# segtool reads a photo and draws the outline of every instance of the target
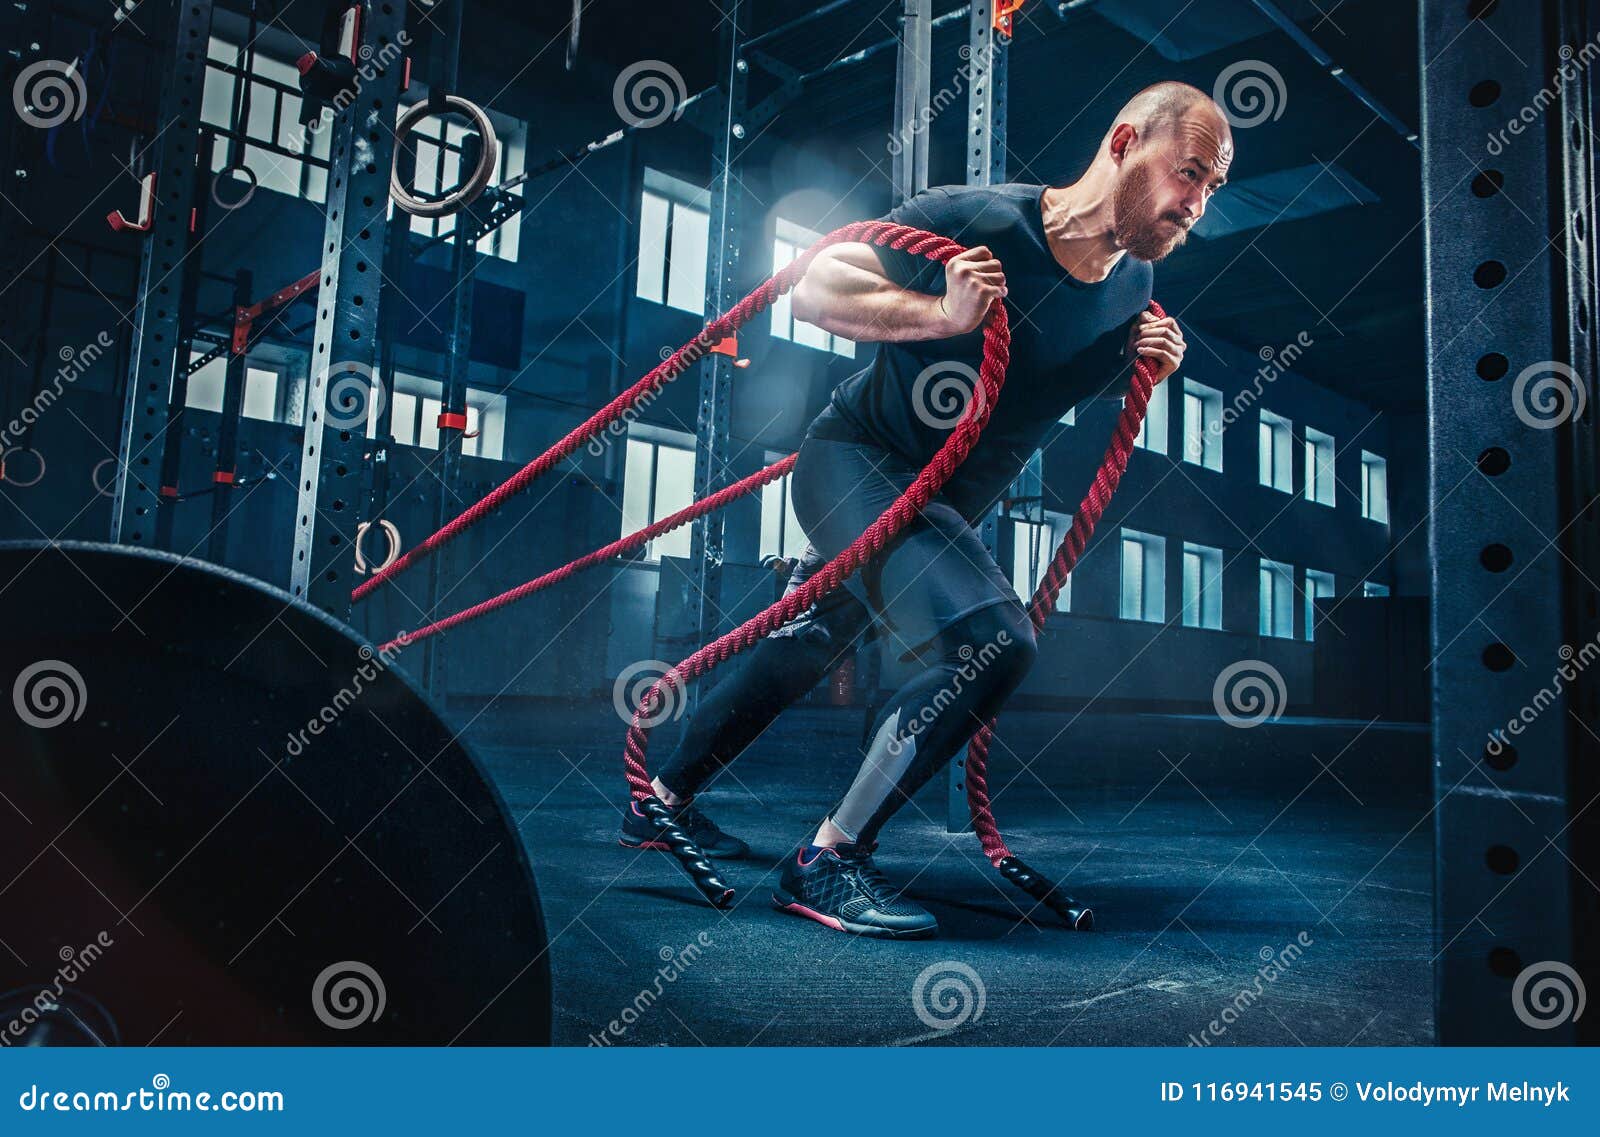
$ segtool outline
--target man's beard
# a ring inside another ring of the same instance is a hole
[[[1138,260],[1155,263],[1163,259],[1186,240],[1189,231],[1180,218],[1173,216],[1154,216],[1147,212],[1153,178],[1148,163],[1140,163],[1125,173],[1113,193],[1113,234],[1116,244]]]

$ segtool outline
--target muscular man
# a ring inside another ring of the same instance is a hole
[[[965,402],[952,405],[951,377],[974,374],[981,356],[983,320],[994,302],[1006,304],[1011,328],[1010,364],[1004,388],[978,444],[921,516],[843,586],[756,645],[704,701],[653,787],[706,852],[713,857],[743,857],[748,845],[722,831],[691,803],[696,791],[833,667],[874,619],[885,645],[922,669],[887,701],[875,722],[864,760],[852,784],[815,833],[790,856],[773,901],[780,907],[841,931],[880,936],[927,936],[937,931],[933,915],[897,893],[870,859],[883,824],[998,710],[1021,682],[1035,657],[1035,633],[1022,603],[974,530],[1064,413],[1085,398],[1119,391],[1134,353],[1154,360],[1159,382],[1178,370],[1186,345],[1174,320],[1150,315],[1152,265],[1180,246],[1224,179],[1234,154],[1229,125],[1220,108],[1199,89],[1169,81],[1142,90],[1120,110],[1082,179],[1062,187],[1020,184],[929,188],[884,218],[946,236],[969,247],[945,265],[865,243],[835,245],[820,253],[793,294],[794,317],[855,341],[881,343],[869,367],[840,384],[805,435],[791,479],[792,505],[811,545],[788,586],[794,588],[846,547],[909,486],[954,429]],[[625,813],[621,840],[632,847],[654,847],[650,826],[631,806]]]

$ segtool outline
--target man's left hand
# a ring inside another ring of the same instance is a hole
[[[1152,312],[1146,311],[1141,313],[1130,333],[1129,349],[1134,355],[1148,357],[1156,366],[1155,382],[1159,384],[1178,370],[1184,357],[1186,346],[1182,333],[1175,319],[1171,316],[1156,318]]]

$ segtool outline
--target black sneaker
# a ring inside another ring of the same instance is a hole
[[[823,848],[809,861],[805,860],[805,846],[790,858],[772,899],[777,908],[804,916],[837,930],[868,936],[899,938],[927,938],[937,933],[937,921],[928,911],[900,896],[870,858],[874,847],[843,843],[835,848]]]
[[[706,856],[713,859],[740,859],[749,855],[749,846],[744,841],[724,832],[692,803],[692,799],[680,803],[673,814],[675,822],[691,837]],[[636,801],[631,801],[624,813],[620,842],[624,847],[667,851],[668,846],[657,838],[656,829],[639,810]]]

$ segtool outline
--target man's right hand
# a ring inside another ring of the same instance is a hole
[[[949,324],[949,336],[968,333],[980,326],[994,301],[1007,295],[1006,283],[1000,262],[987,246],[980,245],[959,253],[945,264],[945,292],[940,298],[940,310]]]

